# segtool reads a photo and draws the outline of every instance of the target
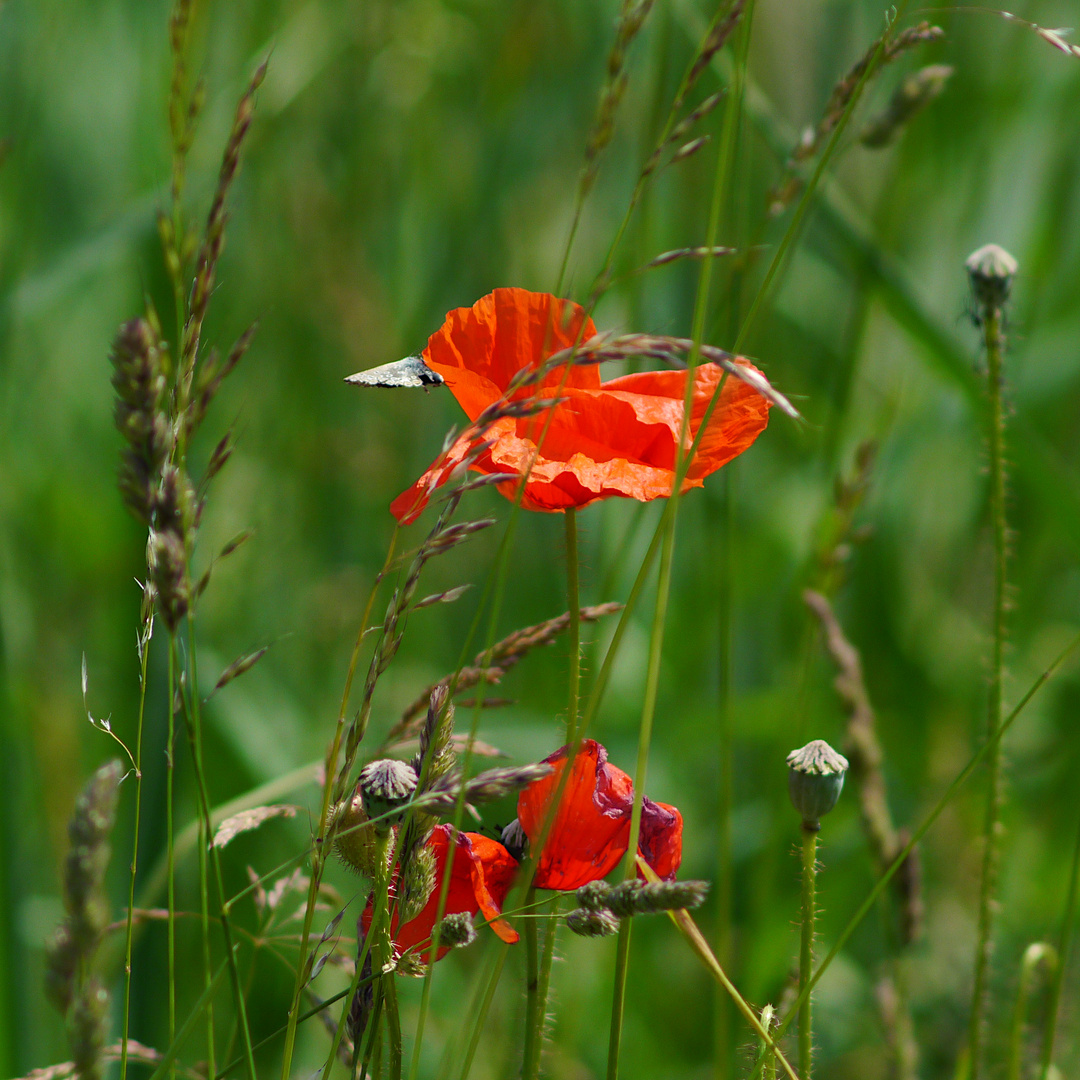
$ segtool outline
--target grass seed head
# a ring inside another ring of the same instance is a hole
[[[474,942],[477,936],[471,915],[465,911],[448,915],[441,922],[438,934],[440,945],[455,948],[466,947]]]
[[[602,937],[611,936],[619,931],[619,919],[609,910],[594,911],[583,909],[575,909],[566,916],[566,924],[573,933],[585,937]]]

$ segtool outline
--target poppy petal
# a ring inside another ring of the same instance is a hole
[[[504,941],[517,941],[517,933],[501,919],[501,906],[511,885],[518,864],[502,844],[476,833],[459,833],[454,847],[453,862],[444,915],[481,912]],[[395,916],[391,923],[395,951],[398,955],[429,940],[435,923],[440,890],[437,886],[420,913],[400,927]],[[451,825],[437,826],[428,841],[436,860],[436,881],[440,883],[445,871]],[[365,933],[370,928],[373,906],[370,900],[362,916]],[[428,962],[430,951],[429,947],[420,951],[421,962]],[[438,956],[440,960],[450,949],[441,946]]]
[[[534,884],[539,888],[570,890],[608,875],[627,849],[633,798],[632,782],[627,774],[607,762],[607,751],[594,740],[586,739],[574,760],[546,841],[538,859]],[[544,760],[554,766],[553,772],[522,791],[518,801],[518,818],[533,847],[537,844],[566,763],[568,748],[564,747]]]
[[[650,867],[664,880],[673,880],[681,862],[683,821],[681,813],[674,806],[654,802],[647,797],[643,799],[638,850]]]
[[[431,336],[422,356],[429,367],[440,374],[472,421],[505,392],[512,378],[522,369],[537,367],[546,357],[596,335],[596,328],[580,306],[570,301],[518,288],[498,288],[471,306],[450,311],[441,327]],[[541,387],[558,386],[598,387],[601,379],[594,365],[572,367],[568,374],[563,366],[554,369],[541,381]],[[520,394],[527,397],[536,391],[532,386]]]

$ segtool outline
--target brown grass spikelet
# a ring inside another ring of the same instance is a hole
[[[184,326],[180,362],[181,406],[187,407],[202,327],[213,286],[217,264],[223,249],[227,216],[226,200],[239,168],[241,150],[252,120],[254,109],[254,97],[265,76],[267,65],[265,60],[256,70],[238,104],[219,173],[216,190],[209,213],[203,239],[197,256],[195,277],[191,292],[188,318]]]
[[[122,453],[119,480],[121,495],[126,506],[142,524],[149,524],[152,516],[158,477],[171,449],[171,432],[168,419],[162,408],[166,386],[159,340],[150,322],[136,318],[122,325],[114,340],[111,356],[113,368],[112,384],[117,395],[114,410],[114,421],[129,447]]]
[[[816,156],[825,141],[842,121],[858,88],[866,77],[875,77],[883,67],[916,46],[941,39],[945,32],[925,20],[890,37],[888,30],[883,38],[876,39],[862,56],[834,86],[822,116],[817,125],[806,128],[790,155],[781,177],[770,193],[769,213],[775,217],[788,208],[803,188],[797,172],[798,166]]]

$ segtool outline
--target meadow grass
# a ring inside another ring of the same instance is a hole
[[[706,5],[623,0],[609,11],[416,3],[351,10],[330,0],[259,12],[190,3],[138,10],[116,0],[114,29],[155,75],[93,61],[52,87],[17,63],[9,76],[27,123],[0,175],[5,205],[65,169],[42,156],[79,102],[120,124],[101,85],[157,84],[123,176],[152,175],[152,199],[90,193],[117,224],[96,234],[75,196],[62,198],[54,236],[34,213],[8,229],[21,272],[5,281],[7,515],[0,651],[12,767],[3,850],[8,911],[0,959],[0,1065],[9,1075],[296,1076],[642,1075],[959,1077],[1068,1075],[1076,1063],[1074,929],[1080,856],[1072,851],[1078,497],[1074,427],[1076,147],[1054,127],[1080,95],[1079,56],[1048,11],[877,11],[855,3],[822,16],[748,0]],[[520,373],[464,431],[473,443],[418,525],[395,526],[385,506],[464,426],[445,390],[340,390],[333,378],[413,351],[450,308],[507,283],[578,298],[603,332],[591,341],[582,323],[545,373]],[[639,509],[616,497],[554,519],[535,510],[529,486],[574,373],[601,365],[618,373],[669,365],[687,370],[667,497]],[[618,886],[551,895],[540,882],[573,770],[562,768],[501,908],[476,914],[478,937],[457,916],[459,831],[472,825],[493,848],[560,744],[571,761],[594,739],[634,775]],[[730,356],[750,353],[770,377],[771,422],[742,460],[681,495],[722,395],[747,374]],[[816,815],[787,806],[785,755],[823,735],[851,757],[851,777],[819,849]],[[642,856],[646,793],[682,809],[685,890],[662,882]],[[530,425],[537,449],[516,476],[475,477],[504,422]],[[87,359],[70,376],[86,396],[29,378],[31,359],[67,349]],[[13,1],[3,12],[19,59],[46,38],[47,16]],[[48,879],[84,763],[116,753],[77,801],[62,886]],[[723,370],[693,430],[691,386],[707,363]],[[117,436],[108,434],[102,334],[111,335]],[[435,903],[428,931],[410,952],[394,947],[402,926]],[[84,652],[81,715],[63,688],[73,646]],[[102,253],[135,249],[138,287]],[[76,465],[66,424],[93,432]],[[53,52],[106,33],[87,22]],[[1001,181],[1025,154],[1029,187]],[[990,164],[972,165],[994,131]]]

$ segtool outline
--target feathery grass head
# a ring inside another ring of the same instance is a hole
[[[109,919],[109,907],[103,884],[111,852],[109,840],[115,819],[119,783],[123,775],[123,763],[117,758],[98,769],[77,800],[69,826],[70,849],[65,860],[62,891],[67,917],[47,948],[46,990],[50,999],[66,1017],[77,1076],[95,1080],[102,1076],[102,1052],[105,1041],[109,995],[93,973],[93,961]]]

